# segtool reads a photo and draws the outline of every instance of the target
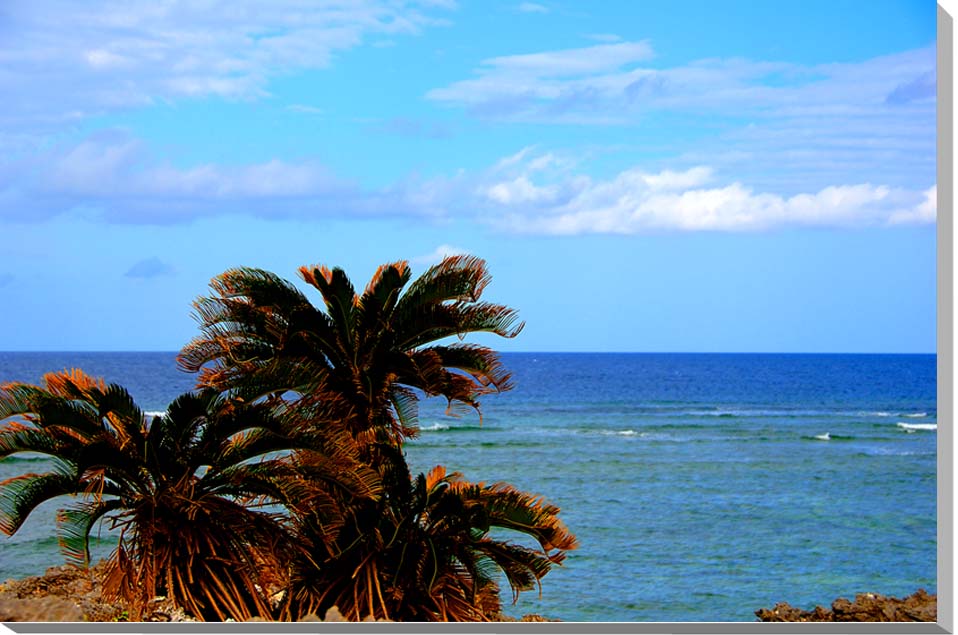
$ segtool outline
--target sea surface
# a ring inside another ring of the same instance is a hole
[[[428,401],[421,409],[421,435],[406,446],[412,470],[425,472],[439,463],[476,481],[505,481],[553,501],[582,546],[543,579],[542,592],[524,592],[514,607],[506,591],[503,602],[513,616],[533,612],[568,621],[755,621],[754,610],[783,601],[806,608],[865,591],[904,597],[921,587],[936,593],[936,356],[927,355],[655,354],[580,354],[504,353],[503,362],[514,373],[515,390],[484,399],[482,423],[475,415],[444,417],[445,402]],[[126,386],[144,410],[161,412],[176,395],[191,388],[194,378],[175,369],[173,353],[0,353],[0,381],[38,381],[44,372],[75,367]],[[13,538],[0,537],[0,580],[38,574],[61,561],[53,531],[55,501],[42,506]],[[0,460],[0,479],[44,468],[43,460]],[[113,541],[104,533],[95,552],[105,556]]]

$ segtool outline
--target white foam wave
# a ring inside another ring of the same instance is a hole
[[[908,432],[923,431],[937,431],[937,423],[922,423],[914,424],[902,422],[898,422],[896,426]]]
[[[826,433],[818,435],[814,435],[816,436],[814,438],[819,440],[828,441],[831,439],[830,435],[827,431]]]
[[[598,432],[601,434],[607,436],[634,436],[645,437],[649,434],[645,432],[639,432],[632,429],[626,429],[624,430],[602,430]]]
[[[435,423],[428,426],[422,426],[419,430],[426,431],[436,431],[447,430],[451,427],[449,425],[440,423]]]
[[[911,413],[902,415],[905,417],[912,418],[922,418],[927,416],[927,413],[923,412],[918,412],[920,413]]]

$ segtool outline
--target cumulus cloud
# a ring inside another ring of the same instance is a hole
[[[151,257],[137,262],[129,268],[124,275],[127,277],[144,279],[172,275],[175,271],[172,266],[156,257]]]
[[[936,216],[935,186],[918,190],[871,181],[835,183],[790,193],[759,188],[740,179],[730,179],[710,164],[652,169],[637,164],[602,178],[592,175],[583,158],[530,146],[494,162],[488,168],[423,179],[410,176],[384,188],[365,188],[338,176],[316,161],[289,162],[278,159],[252,164],[179,167],[154,159],[139,140],[115,131],[94,135],[75,145],[57,149],[28,163],[0,170],[0,184],[0,218],[41,220],[77,208],[91,210],[110,223],[176,224],[212,215],[243,214],[266,218],[376,217],[397,216],[430,220],[463,214],[504,231],[546,234],[612,233],[629,234],[651,231],[756,231],[795,226],[848,227],[935,223]]]
[[[925,191],[923,199],[917,205],[912,208],[899,211],[892,214],[887,221],[891,224],[899,224],[932,223],[936,222],[937,206],[937,186],[932,186]]]
[[[655,231],[759,231],[787,227],[854,227],[934,223],[936,219],[935,187],[919,192],[868,183],[832,185],[815,191],[786,196],[777,193],[757,191],[739,182],[721,183],[712,168],[700,165],[683,171],[663,170],[652,172],[634,166],[606,179],[596,179],[569,171],[545,180],[531,167],[539,157],[527,149],[519,158],[501,162],[485,175],[485,182],[477,190],[489,205],[487,217],[491,223],[507,231],[529,233],[565,235],[592,233],[632,234]]]

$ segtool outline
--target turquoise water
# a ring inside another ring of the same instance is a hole
[[[425,403],[421,414],[422,434],[406,446],[409,463],[419,472],[440,463],[472,480],[503,481],[543,495],[562,508],[562,516],[582,545],[543,580],[543,596],[527,591],[509,613],[537,612],[570,621],[753,621],[753,610],[784,600],[806,608],[865,591],[904,596],[921,587],[936,592],[936,357],[926,355],[522,354],[503,354],[504,364],[514,372],[516,390],[485,399],[481,427],[476,416],[443,417],[444,403]],[[127,386],[145,410],[162,410],[173,397],[191,387],[192,377],[176,371],[171,353],[0,353],[0,380],[37,381],[44,371],[76,366]],[[0,538],[0,579],[35,574],[61,561],[52,533],[53,505],[45,505],[14,538]],[[42,468],[42,462],[0,461],[0,478]],[[107,552],[108,535],[99,553]]]

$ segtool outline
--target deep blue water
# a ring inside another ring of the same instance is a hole
[[[534,612],[570,621],[753,621],[753,611],[783,600],[807,608],[866,591],[902,596],[921,588],[936,592],[936,357],[930,355],[516,354],[503,354],[504,364],[514,372],[516,390],[484,399],[482,426],[476,416],[444,417],[445,403],[426,402],[421,411],[422,434],[406,447],[412,469],[423,472],[440,463],[472,480],[503,481],[544,496],[562,508],[562,516],[582,545],[543,580],[543,594],[524,592],[511,614]],[[178,394],[192,387],[192,377],[175,370],[173,353],[0,353],[0,380],[38,381],[43,372],[75,366],[126,386],[145,410],[161,410]],[[61,561],[52,530],[54,505],[46,505],[12,538],[0,538],[0,579],[35,574]],[[42,468],[40,461],[0,461],[0,478]]]

